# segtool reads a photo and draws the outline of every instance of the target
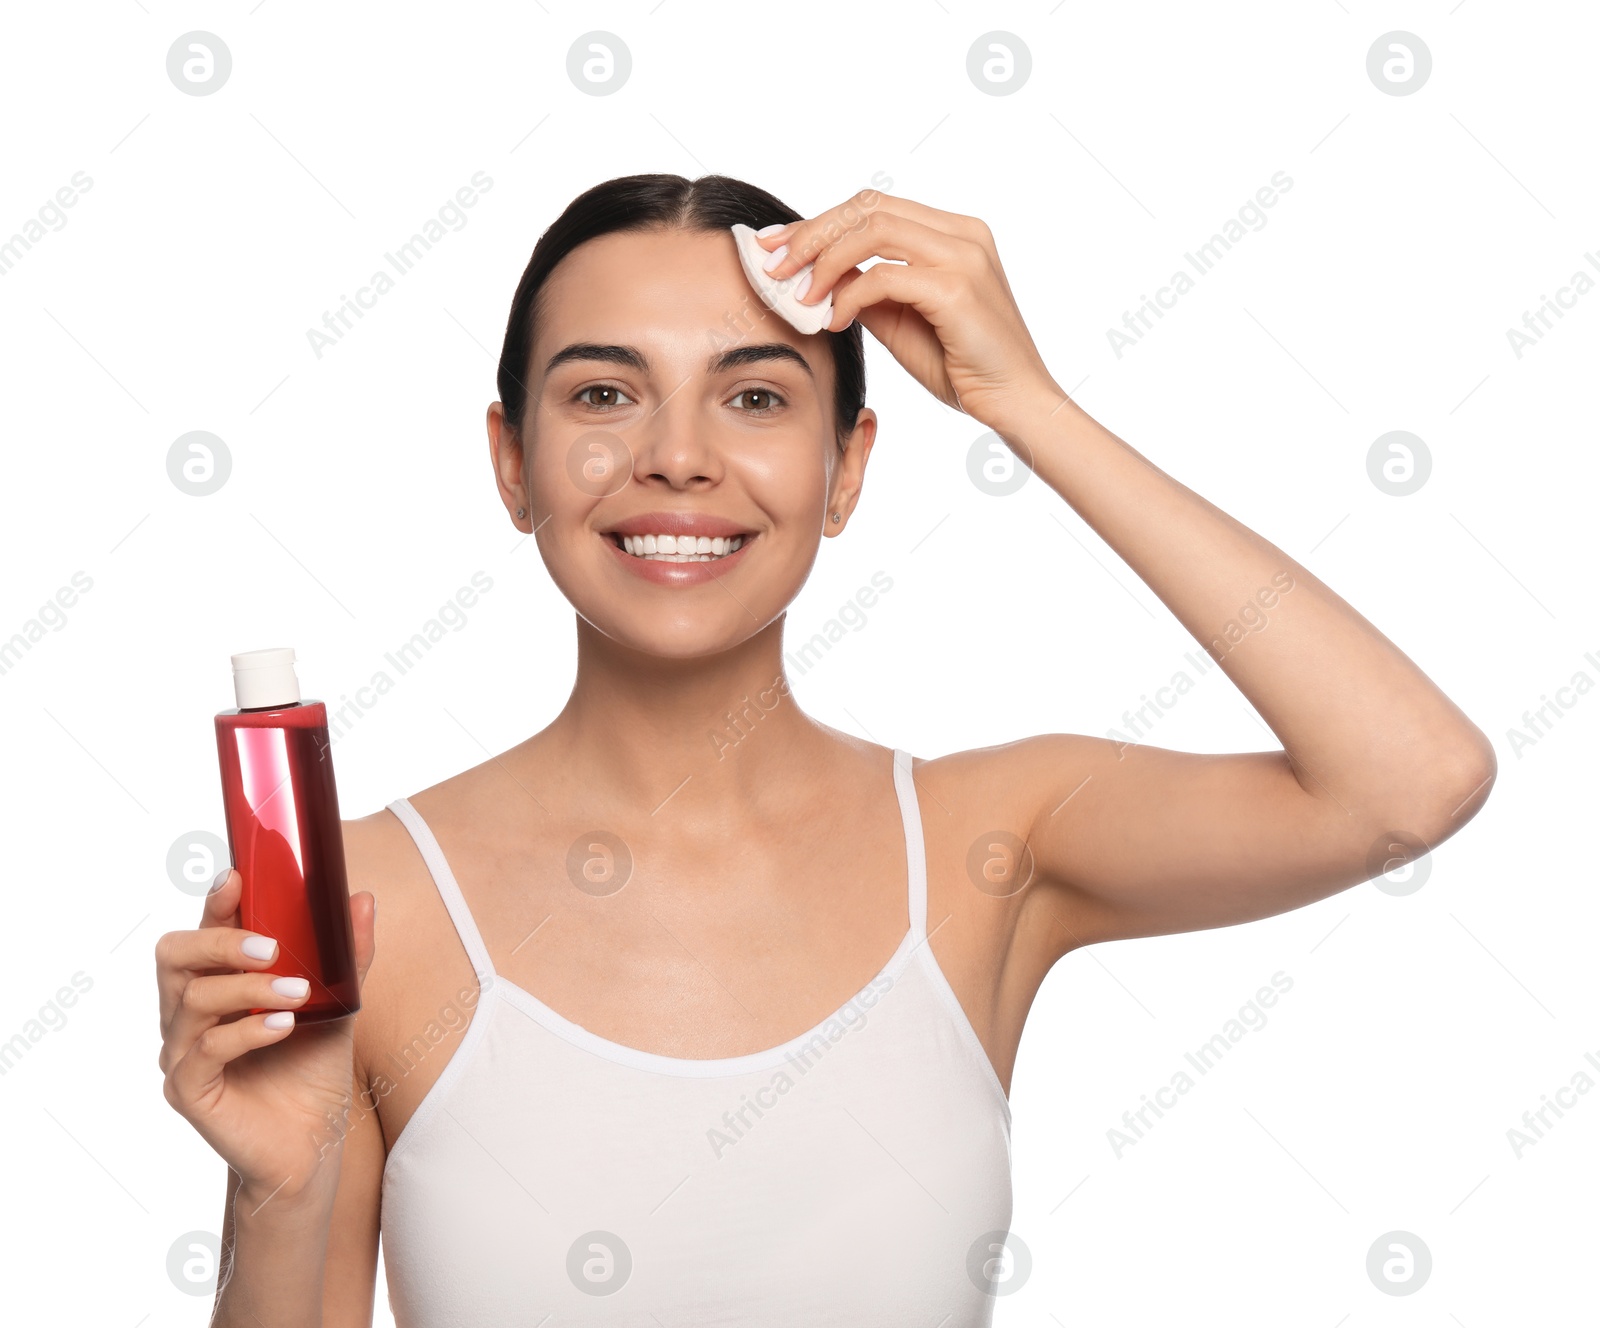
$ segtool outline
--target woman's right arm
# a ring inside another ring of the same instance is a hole
[[[365,1111],[354,1051],[355,1016],[306,1025],[271,1026],[276,1014],[249,1014],[251,1008],[293,1012],[306,995],[274,989],[270,967],[277,957],[276,946],[252,956],[244,947],[253,935],[239,926],[240,874],[232,869],[205,902],[198,929],[164,933],[155,947],[162,1040],[160,1059],[166,1098],[226,1163],[230,1174],[214,1325],[244,1328],[337,1328],[370,1323],[372,1275],[367,1274],[367,1303],[357,1318],[348,1313],[351,1291],[346,1243],[370,1226],[376,1261],[377,1185],[383,1163],[373,1166],[371,1148],[383,1149],[376,1118]],[[363,891],[350,897],[358,976],[363,985],[375,952],[375,896]],[[337,1289],[340,1318],[324,1316],[325,1280]],[[326,1280],[325,1269],[336,1245],[340,1255]]]
[[[222,1259],[213,1328],[295,1321],[330,1328],[371,1328],[377,1276],[381,1179],[387,1152],[376,1114],[362,1105],[373,1102],[361,1067],[358,1037],[351,1123],[340,1146],[337,1183],[331,1200],[320,1191],[309,1205],[278,1206],[243,1192],[238,1174],[229,1169],[221,1243]],[[321,1305],[321,1319],[304,1314],[297,1320],[284,1310]]]
[[[325,1269],[334,1202],[322,1196],[281,1204],[244,1192],[238,1174],[229,1168],[217,1292],[210,1328],[244,1328],[248,1325],[313,1325],[329,1328],[339,1321],[326,1315]],[[345,1322],[371,1324],[371,1301],[363,1318]]]

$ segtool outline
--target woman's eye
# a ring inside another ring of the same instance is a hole
[[[733,398],[735,403],[751,398],[755,399],[753,403],[736,407],[751,413],[765,413],[783,402],[783,398],[778,394],[768,389],[744,389]]]
[[[593,385],[580,390],[575,397],[585,404],[604,409],[616,406],[631,401],[620,388],[609,385]],[[585,399],[588,393],[598,394],[596,399],[590,400]]]

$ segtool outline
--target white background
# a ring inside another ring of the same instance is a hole
[[[480,570],[494,589],[336,745],[342,814],[360,817],[511,745],[549,721],[572,683],[573,615],[507,521],[491,484],[483,422],[510,297],[536,237],[575,194],[603,178],[642,171],[737,174],[813,215],[886,173],[892,193],[988,220],[1029,323],[1058,382],[1150,459],[1303,562],[1393,638],[1496,741],[1501,777],[1484,812],[1432,855],[1425,887],[1400,898],[1369,885],[1249,927],[1094,947],[1057,966],[1030,1016],[1014,1081],[1015,1232],[1032,1251],[1032,1276],[997,1306],[997,1324],[1461,1325],[1596,1322],[1594,1202],[1600,1093],[1590,1093],[1519,1159],[1506,1132],[1600,1053],[1593,971],[1596,875],[1584,834],[1599,697],[1587,692],[1538,743],[1514,752],[1507,731],[1579,671],[1600,679],[1591,544],[1600,294],[1589,294],[1519,359],[1506,332],[1600,252],[1592,7],[1496,3],[940,4],[693,5],[178,4],[8,5],[0,54],[0,238],[21,229],[78,170],[93,186],[0,280],[5,466],[0,641],[82,571],[93,587],[1,676],[9,888],[0,1041],[24,1030],[77,971],[93,987],[0,1078],[7,1161],[8,1320],[199,1325],[211,1305],[168,1279],[167,1252],[186,1232],[219,1230],[225,1168],[161,1096],[152,948],[162,931],[195,925],[200,903],[168,878],[167,852],[195,830],[223,833],[211,714],[231,704],[230,652],[292,643],[306,695],[337,702]],[[791,609],[792,636],[806,637],[879,568],[894,587],[795,692],[821,720],[924,757],[1052,730],[1101,734],[1180,667],[1195,643],[1107,546],[1038,481],[995,499],[967,479],[975,425],[925,395],[869,336],[869,399],[883,421],[862,507]],[[1106,1134],[1280,969],[1295,985],[1217,1069],[1119,1160]],[[378,306],[319,360],[305,334],[480,170],[494,187]],[[1280,170],[1294,188],[1138,345],[1117,357],[1106,334]],[[1204,752],[1277,746],[1218,670],[1164,716],[1151,742]],[[1424,439],[1434,468],[1420,492],[1394,498],[1367,477],[1368,447],[1397,428]],[[1395,1229],[1425,1241],[1434,1270],[1414,1295],[1382,1295],[1365,1272],[1368,1247]],[[586,95],[566,75],[568,47],[595,28],[627,43],[632,76],[611,96]],[[168,48],[196,28],[222,38],[234,66],[214,95],[186,96],[166,75]],[[1419,92],[1386,96],[1366,74],[1368,47],[1393,29],[1420,36],[1434,66]],[[194,498],[167,478],[168,449],[193,429],[221,437],[233,468],[219,492]],[[968,47],[995,28],[1027,45],[1032,75],[1013,95],[986,95],[967,76]]]

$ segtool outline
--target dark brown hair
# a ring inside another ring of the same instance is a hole
[[[538,240],[513,297],[497,373],[497,385],[506,420],[521,441],[529,391],[523,377],[528,371],[540,293],[558,263],[584,241],[615,232],[673,227],[708,231],[725,230],[736,222],[759,228],[801,219],[800,214],[763,189],[732,177],[708,174],[693,180],[674,174],[640,174],[606,180],[574,198]],[[842,446],[865,402],[865,370],[862,333],[858,321],[843,331],[827,333],[835,372],[834,412],[836,437]]]

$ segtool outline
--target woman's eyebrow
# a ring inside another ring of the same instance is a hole
[[[788,360],[797,364],[814,377],[811,367],[803,355],[790,345],[783,343],[763,343],[734,348],[710,358],[707,367],[709,373],[716,374],[742,365],[771,360]]]
[[[636,349],[628,346],[591,343],[571,343],[555,353],[546,364],[545,372],[546,376],[560,365],[572,361],[599,361],[617,364],[648,373],[648,364],[644,356]]]
[[[579,342],[567,345],[551,356],[545,367],[546,376],[562,364],[575,361],[596,361],[617,364],[643,372],[649,372],[648,360],[635,348],[621,345]],[[739,346],[708,358],[707,373],[716,374],[744,365],[775,360],[786,360],[797,364],[814,378],[814,373],[804,356],[793,347],[781,342]]]

